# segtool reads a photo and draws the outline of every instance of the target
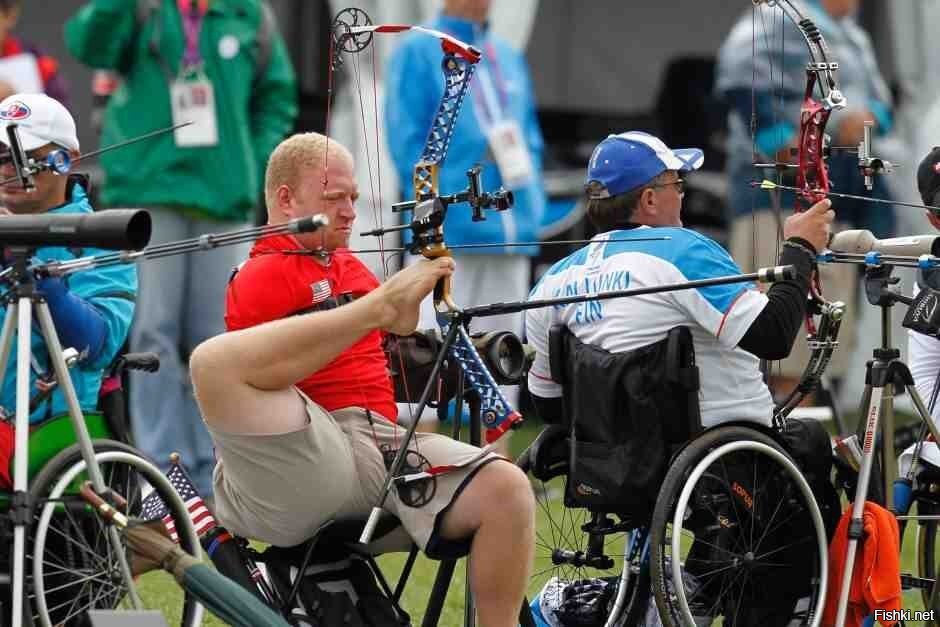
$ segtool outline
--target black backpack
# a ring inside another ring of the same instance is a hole
[[[550,330],[549,349],[552,378],[563,385],[563,401],[569,434],[570,456],[564,505],[618,513],[640,524],[646,523],[650,517],[673,450],[701,431],[698,397],[699,381],[691,333],[685,326],[671,329],[664,340],[633,351],[616,354],[582,342],[564,326],[558,325]]]
[[[832,539],[842,513],[840,500],[832,480],[833,458],[830,436],[824,427],[817,421],[788,418],[778,432],[778,438],[797,464],[813,492],[825,525],[828,539]]]
[[[304,570],[298,589],[297,599],[294,603],[288,620],[297,627],[411,627],[410,616],[382,590],[378,583],[370,561],[355,554],[340,555],[336,550],[324,555],[315,557]],[[287,599],[298,574],[297,563],[301,553],[296,547],[288,548],[268,547],[259,558],[265,565],[270,579],[282,599]]]

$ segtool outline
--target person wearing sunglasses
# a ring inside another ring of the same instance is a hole
[[[27,160],[38,164],[73,159],[81,154],[75,122],[68,110],[58,101],[44,94],[14,94],[0,103],[0,241],[6,216],[43,214],[66,215],[92,213],[88,178],[81,174],[60,174],[47,167],[32,175],[31,185],[26,185],[18,178],[11,154],[9,127],[15,124],[15,132]],[[126,340],[134,313],[137,288],[137,273],[134,264],[95,268],[62,277],[46,277],[37,282],[36,287],[44,297],[63,348],[75,348],[80,354],[70,374],[82,411],[95,411],[105,368],[112,362]],[[6,418],[13,416],[16,408],[16,368],[7,368],[0,389],[0,487],[9,487],[9,460],[12,453],[13,426]],[[33,333],[31,343],[30,396],[37,399],[52,372],[48,351],[40,333]],[[33,251],[33,262],[69,261],[79,257],[100,255],[109,252],[93,248],[42,246]],[[64,414],[69,410],[61,387],[57,387],[30,412],[30,423],[35,425]],[[0,270],[10,263],[8,252],[4,249],[0,259]],[[0,316],[6,315],[7,303],[5,299],[0,306]],[[15,363],[17,348],[13,346],[9,363]]]
[[[760,370],[760,358],[777,359],[789,353],[802,323],[816,252],[826,246],[834,213],[825,199],[803,213],[790,216],[784,226],[785,242],[778,263],[796,267],[796,279],[775,283],[766,295],[749,283],[726,284],[539,308],[525,312],[526,336],[536,355],[528,374],[528,385],[538,417],[570,434],[565,504],[617,512],[637,522],[649,520],[669,463],[671,449],[692,439],[704,428],[732,421],[747,421],[770,427],[774,402]],[[532,291],[530,300],[574,296],[675,284],[742,273],[728,252],[712,239],[682,225],[683,178],[702,166],[705,155],[697,148],[670,149],[659,138],[643,132],[633,131],[607,137],[595,148],[589,162],[586,182],[587,214],[598,233],[589,244],[553,265]],[[758,615],[784,615],[803,590],[782,590],[771,608],[749,602],[741,608],[749,624],[759,624]],[[732,531],[717,520],[700,522],[715,533],[690,549],[706,556],[711,547],[735,541]],[[697,624],[712,624],[714,604],[709,586],[692,607]],[[602,585],[592,592],[573,585],[581,609],[595,605],[589,595],[604,594]],[[822,459],[829,454],[828,437],[823,433],[813,454]],[[791,581],[800,581],[803,565],[795,562],[785,570]],[[703,582],[713,569],[691,568],[687,561],[687,573]]]
[[[816,252],[826,247],[834,214],[827,199],[803,213],[791,215],[784,224],[785,243],[777,263],[796,266],[797,278],[777,283],[764,295],[753,284],[739,283],[531,310],[526,313],[526,336],[537,353],[527,380],[537,408],[549,421],[561,417],[561,386],[552,379],[548,358],[548,336],[552,325],[563,324],[581,341],[615,353],[637,350],[663,340],[670,328],[689,326],[702,378],[699,396],[702,425],[708,427],[727,420],[750,420],[770,425],[773,401],[759,369],[759,359],[778,359],[789,354],[803,319]],[[599,233],[590,244],[550,267],[530,295],[532,299],[651,286],[739,274],[741,270],[726,250],[705,235],[683,227],[681,214],[685,176],[703,165],[704,153],[696,148],[671,150],[657,137],[637,130],[607,137],[595,148],[589,163],[586,186],[588,216]]]

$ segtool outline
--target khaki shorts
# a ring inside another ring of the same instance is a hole
[[[777,243],[782,243],[782,221],[778,229],[778,215],[770,210],[759,210],[752,214],[737,216],[732,223],[730,239],[730,253],[744,273],[755,272],[758,267],[776,266],[779,252]],[[839,343],[826,370],[827,375],[837,377],[844,375],[847,369],[848,361],[855,343],[854,333],[856,312],[855,307],[859,279],[856,266],[848,264],[821,264],[819,270],[823,297],[829,301],[842,301],[847,305],[839,332]],[[795,342],[789,357],[772,365],[771,374],[789,377],[800,376],[809,360],[810,353],[806,340],[805,324]],[[833,232],[840,230],[842,225],[833,225]],[[788,212],[779,218],[784,220]]]
[[[239,435],[209,429],[215,443],[218,460],[213,476],[216,518],[233,533],[279,546],[293,546],[311,538],[319,526],[331,519],[343,516],[367,516],[378,503],[387,471],[379,447],[395,450],[402,441],[405,430],[374,413],[372,426],[361,408],[346,408],[330,413],[308,400],[307,407],[310,423],[299,431],[273,435]],[[501,458],[491,453],[465,467],[436,477],[436,490],[428,503],[417,508],[402,503],[397,490],[393,487],[383,508],[398,518],[409,535],[429,556],[438,558],[459,557],[468,553],[471,538],[456,542],[438,537],[439,520],[477,471],[485,464]],[[410,447],[428,459],[432,466],[451,464],[459,465],[480,455],[481,449],[438,434],[416,432],[417,444]]]

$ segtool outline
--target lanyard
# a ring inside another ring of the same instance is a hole
[[[471,91],[476,104],[475,109],[482,128],[487,128],[503,118],[508,103],[507,86],[502,75],[494,47],[491,41],[487,41],[485,45],[485,58],[489,64],[481,64],[476,73],[480,89]]]
[[[198,65],[202,60],[199,48],[199,36],[203,18],[208,8],[208,0],[178,0],[178,5],[181,17],[186,45],[183,58],[183,68],[190,68]]]

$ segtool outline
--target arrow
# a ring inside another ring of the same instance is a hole
[[[863,196],[833,192],[830,191],[825,195],[891,205],[898,205],[928,210],[940,217],[940,207],[924,205],[899,201],[867,197]],[[748,184],[753,187],[768,191],[781,190],[803,193],[805,191],[795,187],[777,184],[767,180],[761,181],[752,181]]]

